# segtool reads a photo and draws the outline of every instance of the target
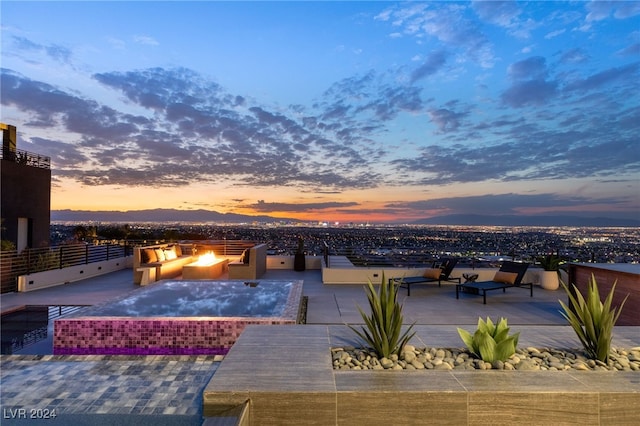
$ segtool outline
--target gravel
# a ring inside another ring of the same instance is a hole
[[[393,355],[389,358],[378,358],[373,351],[351,347],[337,347],[331,349],[333,368],[338,370],[495,370],[542,371],[564,371],[569,370],[600,371],[633,371],[640,372],[640,346],[628,349],[612,348],[608,363],[588,358],[582,350],[576,349],[561,350],[548,348],[540,348],[530,347],[518,349],[514,355],[505,361],[497,361],[489,363],[477,358],[465,348],[417,348],[411,345],[406,345],[400,355]]]

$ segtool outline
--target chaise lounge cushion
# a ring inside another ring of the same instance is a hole
[[[439,279],[442,273],[442,269],[438,268],[430,268],[426,269],[423,275],[424,278],[428,278],[436,280]]]
[[[518,277],[518,273],[514,272],[511,272],[497,271],[493,279],[493,281],[499,283],[503,283],[513,285]]]
[[[505,292],[507,288],[514,287],[529,288],[531,297],[533,297],[533,286],[532,282],[524,283],[522,281],[528,268],[529,264],[525,262],[504,261],[499,270],[494,276],[493,281],[471,282],[456,284],[456,299],[458,299],[460,291],[464,291],[469,293],[480,294],[483,296],[483,304],[486,304],[486,297],[487,291],[498,290]]]

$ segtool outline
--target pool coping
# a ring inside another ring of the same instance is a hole
[[[331,327],[326,325],[291,325],[293,326],[247,327],[203,391],[203,411],[205,416],[213,417],[246,404],[248,409],[246,424],[299,424],[302,418],[306,424],[350,424],[379,423],[381,419],[393,419],[394,424],[415,424],[418,419],[426,419],[435,424],[505,424],[524,423],[640,424],[640,372],[556,371],[366,371],[342,371],[332,369],[330,350],[332,344]]]

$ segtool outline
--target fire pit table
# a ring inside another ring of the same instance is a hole
[[[212,259],[202,258],[197,261],[183,266],[182,275],[182,279],[214,279],[220,277],[227,269],[228,259],[220,259],[214,258]]]

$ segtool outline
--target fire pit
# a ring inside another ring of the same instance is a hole
[[[198,260],[184,266],[182,272],[182,279],[214,279],[219,277],[226,271],[228,263],[228,259],[222,259],[216,258],[214,252],[210,252],[199,256]]]

